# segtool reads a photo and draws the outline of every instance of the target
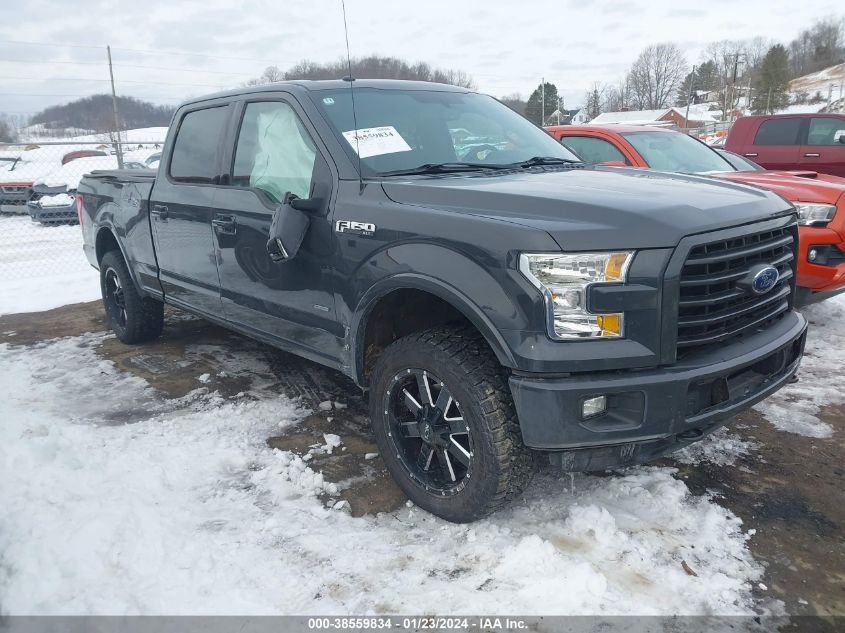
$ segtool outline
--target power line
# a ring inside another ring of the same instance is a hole
[[[89,97],[94,96],[89,93],[85,94],[79,93],[0,93],[0,96],[27,97]],[[150,99],[169,100],[180,101],[184,100],[184,97],[169,97],[163,96],[149,95],[145,98]]]
[[[120,47],[111,47],[115,51],[121,51],[134,52],[143,54],[162,55],[173,55],[192,56],[213,59],[231,60],[238,61],[251,61],[271,64],[288,63],[281,60],[272,60],[257,58],[225,56],[174,50],[159,50],[143,49]],[[5,43],[22,45],[47,46],[61,48],[93,49],[98,50],[106,47],[105,46],[64,44],[58,44],[54,42],[34,42],[14,40],[0,40],[0,43]]]
[[[36,82],[68,81],[91,82],[109,82],[109,79],[95,78],[63,77],[56,77],[40,79],[22,77],[6,76],[0,76],[0,79],[5,79],[21,81]],[[215,88],[220,87],[220,84],[208,84],[177,82],[179,83],[167,82],[116,79],[116,83],[149,84],[179,87],[185,86],[198,87],[210,87]]]
[[[115,66],[121,68],[128,68],[171,71],[197,73],[202,73],[235,76],[252,76],[252,73],[238,72],[230,72],[207,70],[196,68],[182,68],[155,66],[138,65],[117,63]],[[60,60],[50,60],[46,61],[28,60],[0,59],[0,62],[47,65],[56,64],[84,65],[107,66],[107,62],[75,62]]]

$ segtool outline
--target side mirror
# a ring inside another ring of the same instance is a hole
[[[266,247],[269,256],[275,262],[285,262],[295,257],[304,239],[310,224],[310,217],[308,212],[321,208],[322,200],[315,198],[301,199],[289,192],[285,196],[283,203],[275,210]]]
[[[838,130],[835,134],[835,136],[839,138],[837,139],[840,144],[845,144],[845,130]]]

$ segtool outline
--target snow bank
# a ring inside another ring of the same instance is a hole
[[[270,381],[254,384],[246,396],[226,400],[202,387],[180,400],[167,400],[137,377],[123,373],[95,353],[104,336],[88,335],[21,348],[0,344],[0,536],[0,590],[4,610],[12,614],[418,613],[637,614],[748,613],[753,609],[751,586],[763,573],[750,556],[739,519],[706,497],[693,497],[671,468],[638,468],[616,476],[576,476],[574,482],[543,474],[513,507],[470,526],[449,524],[413,507],[362,519],[328,508],[320,499],[337,491],[299,455],[267,448],[265,439],[305,415],[291,400],[276,395]],[[222,370],[232,373],[248,369],[240,356]],[[343,438],[326,435],[326,446],[337,446]],[[189,349],[188,356],[209,351]],[[267,368],[256,362],[256,374]]]
[[[91,267],[84,254],[80,226],[45,226],[33,223],[28,216],[0,217],[0,299],[0,314],[41,311],[68,304],[94,300],[100,297],[99,276],[97,271]]]
[[[816,416],[821,406],[845,403],[845,393],[842,389],[841,360],[841,353],[845,346],[845,295],[840,295],[820,303],[807,307],[803,311],[810,323],[805,352],[798,375],[799,381],[782,389],[754,407],[779,430],[815,438],[826,438],[833,436],[833,427]]]

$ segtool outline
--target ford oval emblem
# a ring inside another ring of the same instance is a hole
[[[758,271],[754,274],[751,283],[751,288],[753,292],[759,295],[765,294],[774,288],[780,277],[779,272],[774,266],[766,266]]]

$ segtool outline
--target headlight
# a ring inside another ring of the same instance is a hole
[[[589,313],[586,308],[587,290],[592,284],[625,282],[628,268],[634,255],[633,250],[620,252],[524,254],[520,254],[520,270],[544,294],[549,312],[549,331],[557,339],[582,339],[596,337],[622,337],[624,325],[624,314],[618,313],[597,315]]]
[[[814,203],[793,203],[798,212],[798,224],[812,226],[822,226],[827,224],[834,216],[836,212],[835,205]]]

